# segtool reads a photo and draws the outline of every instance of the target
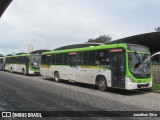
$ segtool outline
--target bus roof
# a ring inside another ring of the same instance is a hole
[[[26,53],[20,53],[22,54],[18,53],[19,54],[10,54],[5,57],[19,57],[26,56],[30,56],[30,54]]]
[[[84,47],[97,46],[102,45],[102,43],[84,43],[80,44],[75,44],[63,46],[55,49],[53,50],[64,50],[69,49],[80,48]]]
[[[55,50],[48,52],[43,52],[42,55],[49,54],[60,53],[75,52],[84,51],[99,50],[107,48],[114,48],[121,47],[126,48],[126,44],[125,43],[122,43],[118,44],[110,44],[97,46],[93,46],[78,48],[69,49],[61,50]]]

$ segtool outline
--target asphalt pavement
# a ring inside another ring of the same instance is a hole
[[[160,111],[160,94],[143,91],[134,90],[130,91],[123,90],[117,89],[109,89],[105,92],[99,91],[96,86],[92,85],[76,83],[69,83],[66,81],[60,81],[60,83],[56,83],[53,79],[45,78],[42,76],[24,76],[20,74],[12,74],[4,71],[0,71],[0,111]],[[100,117],[94,117],[84,118],[76,117],[72,118],[66,117],[59,117],[54,119],[68,119],[66,120],[75,119],[100,119],[104,120],[111,119],[117,119],[116,117],[112,118]],[[150,117],[146,119],[159,119],[155,117],[153,118]],[[54,118],[41,118],[44,119],[52,119]],[[128,118],[117,118],[120,119],[128,119]],[[138,119],[132,117],[131,119]],[[143,118],[137,118],[140,119],[145,119]],[[16,118],[11,118],[14,119]]]

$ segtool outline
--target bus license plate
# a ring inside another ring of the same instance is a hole
[[[146,88],[146,86],[141,86],[141,88]]]

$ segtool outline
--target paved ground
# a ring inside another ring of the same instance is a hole
[[[57,111],[160,111],[160,94],[140,91],[128,91],[116,89],[110,89],[106,92],[102,92],[98,90],[95,86],[83,84],[73,84],[66,82],[62,81],[59,83],[54,82],[50,79],[45,79],[41,76],[25,76],[17,74],[13,74],[6,72],[0,71],[0,111]],[[87,119],[100,119],[104,120],[111,119],[117,119],[115,118],[84,118]],[[73,119],[81,119],[79,118],[64,118],[68,120]],[[55,118],[58,119],[65,119],[63,118]],[[133,117],[129,119],[134,119]],[[158,119],[157,117],[153,119]],[[125,119],[128,120],[128,118]],[[125,118],[120,118],[123,119]],[[141,119],[143,118],[138,118]],[[148,118],[151,119],[153,118]]]

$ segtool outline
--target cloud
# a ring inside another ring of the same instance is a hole
[[[131,1],[123,0],[93,0],[55,0],[14,0],[10,5],[2,16],[0,24],[0,29],[1,39],[0,50],[6,54],[17,52],[27,52],[27,44],[33,44],[35,49],[53,49],[65,45],[70,44],[81,43],[85,42],[90,38],[95,38],[99,36],[104,34],[109,35],[114,39],[116,39],[146,32],[148,32],[153,28],[158,25],[159,21],[159,17],[154,12],[159,10],[160,2],[154,0],[151,2],[148,0]],[[154,17],[157,17],[155,21]]]

